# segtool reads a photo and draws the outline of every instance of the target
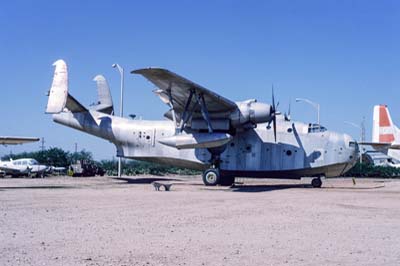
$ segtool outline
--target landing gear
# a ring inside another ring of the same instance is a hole
[[[314,188],[320,188],[322,186],[322,182],[321,177],[315,177],[317,178],[313,178],[311,184]]]
[[[215,168],[210,168],[203,173],[203,183],[207,186],[214,186],[218,185],[225,186],[231,186],[233,185],[235,181],[235,177],[231,176],[221,176],[219,169]]]
[[[203,174],[203,183],[207,186],[216,186],[220,181],[220,174],[218,169],[213,168],[206,170]]]
[[[221,146],[213,148],[209,148],[208,151],[210,152],[211,156],[210,160],[209,160],[211,167],[203,173],[203,183],[207,186],[214,186],[218,185],[225,186],[231,186],[234,182],[235,178],[233,177],[227,176],[223,176],[220,174],[220,170],[219,170],[221,162],[222,162],[220,156],[225,150],[226,149],[226,145]]]
[[[37,178],[44,178],[45,175],[44,172],[38,172],[36,175]]]

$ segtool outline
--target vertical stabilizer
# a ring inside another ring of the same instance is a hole
[[[396,142],[396,135],[398,134],[398,130],[393,123],[388,109],[386,105],[374,105],[373,120],[373,137],[372,141],[374,142],[389,143],[398,142],[398,139]]]
[[[93,80],[97,83],[98,100],[94,108],[98,111],[101,112],[109,114],[113,114],[113,103],[108,83],[104,76],[102,75],[97,75]]]
[[[52,64],[55,68],[53,79],[52,86],[49,92],[49,97],[47,106],[46,113],[58,113],[62,112],[66,104],[68,95],[68,72],[66,63],[62,60],[58,60]]]
[[[59,113],[63,112],[65,108],[72,112],[85,112],[88,110],[68,93],[68,73],[67,64],[61,59],[52,64],[55,68],[53,79],[52,86],[49,92],[48,105],[47,103],[46,113]]]

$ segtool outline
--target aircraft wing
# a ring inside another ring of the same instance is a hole
[[[375,149],[380,150],[393,149],[400,150],[400,144],[387,142],[361,142],[358,144],[363,145],[369,145],[373,147]]]
[[[31,137],[24,137],[6,136],[0,136],[0,144],[3,145],[14,145],[26,143],[39,141],[39,138]]]
[[[192,100],[189,104],[189,109],[193,107],[193,116],[196,117],[201,115],[201,108],[199,104],[196,104],[196,95],[202,95],[207,109],[212,118],[214,114],[219,115],[219,118],[226,118],[237,106],[235,103],[191,81],[168,70],[159,68],[146,68],[132,71],[131,74],[139,74],[143,76],[156,86],[159,88],[154,91],[161,99],[165,103],[171,103],[174,110],[177,114],[178,119],[183,112],[192,92],[194,92]]]
[[[8,166],[1,166],[0,164],[0,170],[1,170],[9,174],[17,174],[22,172],[21,169],[17,168],[15,168]]]

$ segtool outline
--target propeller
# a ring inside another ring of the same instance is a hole
[[[272,117],[271,121],[270,120],[267,127],[269,130],[271,122],[272,122],[273,123],[274,137],[275,143],[276,141],[276,122],[277,108],[279,105],[279,101],[276,105],[275,102],[274,92],[274,88],[272,85],[272,103],[270,111],[271,119]]]

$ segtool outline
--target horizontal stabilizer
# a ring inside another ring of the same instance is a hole
[[[74,113],[78,112],[82,112],[89,111],[72,96],[68,94],[67,98],[67,102],[65,106],[68,110]]]
[[[384,150],[391,149],[400,150],[400,144],[387,142],[361,142],[358,144],[362,145],[366,145],[371,146],[375,149],[378,150]]]
[[[83,112],[88,110],[74,98],[68,94],[68,71],[67,64],[62,60],[58,60],[52,65],[56,67],[55,68],[52,86],[49,92],[48,105],[47,103],[46,113],[58,113],[63,112],[65,107],[72,112]]]

